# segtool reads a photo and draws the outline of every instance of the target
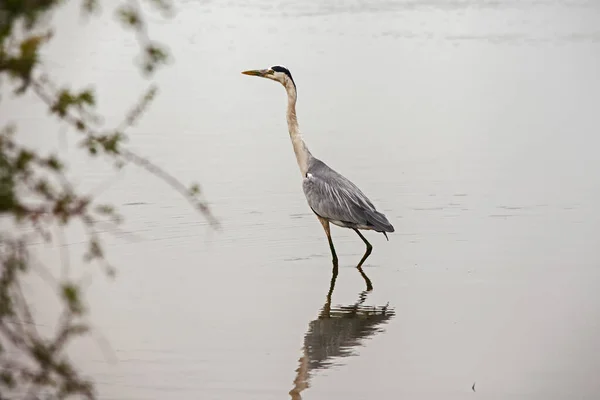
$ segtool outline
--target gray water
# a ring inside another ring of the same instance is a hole
[[[224,228],[218,233],[163,183],[132,166],[119,173],[101,161],[90,162],[76,151],[76,133],[63,134],[49,122],[42,107],[29,102],[9,110],[32,141],[57,149],[71,161],[72,175],[81,189],[99,189],[100,200],[115,203],[126,217],[124,237],[106,236],[109,258],[119,271],[115,282],[105,279],[98,268],[83,265],[71,268],[90,282],[87,291],[93,325],[114,353],[112,358],[94,339],[77,343],[73,357],[97,381],[101,399],[471,399],[596,399],[600,390],[597,372],[600,367],[600,256],[598,252],[599,200],[600,3],[594,0],[551,0],[253,1],[232,0],[227,2],[178,1],[176,17],[166,22],[150,11],[150,34],[169,46],[175,62],[157,75],[160,95],[131,134],[129,145],[186,182],[197,180]],[[351,230],[332,228],[341,266],[333,289],[331,258],[323,230],[305,202],[285,122],[285,91],[276,83],[242,75],[240,71],[276,65],[288,66],[299,88],[298,117],[310,150],[358,185],[397,228],[388,241],[380,234],[366,233],[375,249],[363,269],[375,288],[369,293],[355,266],[365,250],[363,243]],[[59,79],[95,84],[107,123],[116,122],[147,85],[131,64],[138,48],[132,36],[121,30],[106,8],[102,18],[83,24],[75,9],[55,18],[60,27],[46,67]],[[49,264],[59,259],[55,249],[38,247],[39,257]],[[81,251],[82,233],[69,232],[71,255]]]

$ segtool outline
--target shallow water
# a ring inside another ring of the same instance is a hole
[[[125,214],[127,237],[106,236],[110,258],[120,271],[115,282],[109,282],[94,268],[87,292],[95,328],[106,338],[118,361],[111,360],[92,339],[79,344],[74,357],[98,382],[101,399],[354,399],[551,399],[595,399],[598,393],[600,256],[597,247],[600,160],[597,109],[600,99],[600,3],[593,1],[508,0],[488,1],[428,0],[327,2],[290,0],[231,2],[181,1],[171,22],[150,15],[152,35],[170,46],[175,62],[156,77],[161,93],[143,120],[132,131],[129,145],[185,181],[198,180],[224,228],[212,233],[202,218],[164,184],[131,166],[119,173],[99,162],[90,163],[74,151],[75,139],[69,135],[65,146],[40,107],[20,104],[9,111],[34,143],[68,152],[76,181],[83,189],[101,188],[101,200],[112,202]],[[375,248],[364,269],[374,288],[370,293],[355,267],[365,247],[353,231],[332,228],[341,266],[333,289],[329,249],[321,227],[306,205],[285,122],[285,91],[275,83],[241,75],[239,71],[282,63],[290,68],[299,89],[298,116],[310,151],[356,183],[397,228],[388,243],[382,235],[366,234]],[[107,14],[73,37],[80,24],[74,11],[56,18],[62,27],[50,54],[49,69],[60,79],[95,83],[107,121],[116,121],[147,85],[131,66],[137,45]],[[73,255],[81,250],[82,234],[72,231],[68,238]],[[39,247],[39,257],[50,264],[57,252]]]

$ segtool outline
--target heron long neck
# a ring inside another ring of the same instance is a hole
[[[289,132],[293,147],[300,170],[303,177],[305,176],[307,172],[310,153],[302,137],[300,131],[296,114],[296,106],[297,94],[296,89],[293,83],[289,82],[285,85],[288,97],[287,115],[287,121]]]

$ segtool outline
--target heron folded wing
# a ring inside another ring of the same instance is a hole
[[[369,214],[376,210],[369,200],[357,187],[344,177],[336,173],[318,173],[318,171],[309,172],[303,181],[303,189],[309,205],[318,215],[330,220],[339,221],[359,225],[369,225]]]

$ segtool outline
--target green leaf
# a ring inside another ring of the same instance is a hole
[[[84,310],[81,300],[80,296],[79,287],[72,283],[64,283],[62,286],[62,297],[70,311],[75,314],[78,315],[82,314]]]
[[[49,183],[46,179],[42,178],[40,178],[37,182],[34,187],[35,192],[36,192],[42,196],[49,200],[53,198],[53,195],[51,187]]]
[[[82,131],[84,131],[86,128],[86,124],[80,119],[79,118],[76,122],[76,126],[77,130]]]
[[[94,13],[92,12],[98,11],[99,7],[98,1],[96,0],[83,0],[83,4],[82,5],[83,11],[89,14]]]
[[[142,25],[142,21],[137,10],[136,10],[129,6],[123,6],[117,9],[117,14],[122,23],[131,27],[139,29]]]
[[[19,154],[15,163],[15,169],[18,171],[23,171],[27,169],[31,161],[35,159],[35,155],[33,152],[25,150],[20,150]]]
[[[118,132],[113,133],[98,137],[98,141],[103,147],[105,151],[110,154],[119,154],[119,146],[123,140],[124,141],[125,137],[122,133]]]
[[[91,238],[93,239],[90,239],[88,251],[84,256],[85,261],[89,262],[94,260],[103,258],[103,252],[102,248],[100,244],[96,238]]]
[[[159,65],[164,64],[168,61],[168,55],[166,50],[156,43],[150,43],[145,47],[144,52],[145,55],[144,70],[147,74],[153,73]]]
[[[75,103],[75,99],[73,95],[67,90],[61,90],[58,95],[58,97],[55,103],[51,108],[51,112],[58,114],[60,117],[64,117],[67,113],[69,107]]]
[[[63,169],[63,165],[60,161],[55,155],[51,155],[45,160],[45,164],[51,169],[55,171],[59,171]]]
[[[20,44],[21,58],[35,59],[37,57],[37,53],[38,49],[42,43],[48,39],[48,35],[33,35],[22,41]]]
[[[190,195],[195,196],[199,194],[200,194],[200,187],[197,183],[193,183],[195,184],[192,184],[189,190],[190,194]]]
[[[79,93],[77,97],[79,104],[84,104],[91,105],[91,106],[95,105],[95,95],[93,91],[94,90],[88,89]]]

